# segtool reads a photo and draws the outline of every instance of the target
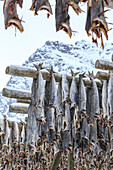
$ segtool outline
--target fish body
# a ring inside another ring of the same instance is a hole
[[[71,81],[70,94],[70,100],[71,104],[70,108],[75,108],[77,105],[77,82],[75,76],[77,75],[73,76],[72,83]]]
[[[55,78],[53,73],[51,73],[50,86],[50,92],[49,103],[49,107],[51,107],[56,108],[57,98],[57,94],[56,83]]]
[[[67,2],[66,3],[73,8],[73,9],[77,14],[77,16],[80,12],[81,14],[81,10],[78,4],[80,2],[77,0],[67,0]]]
[[[35,97],[34,101],[35,99],[35,105],[34,110],[37,122],[38,121],[39,121],[43,122],[44,120],[44,102],[45,88],[45,83],[43,79],[41,71],[39,71],[38,74],[37,80],[36,81],[36,85],[35,83],[33,88],[34,88]]]
[[[80,115],[79,113],[79,118],[82,118],[81,112],[82,114],[85,110],[86,112],[86,91],[83,80],[84,74],[80,74],[82,75],[79,75],[79,111]]]
[[[5,3],[5,8],[8,8],[9,5],[17,3],[22,9],[23,0],[6,0]]]
[[[18,144],[19,140],[19,132],[18,123],[17,122],[13,122],[13,126],[12,130],[13,128],[12,133],[12,142]]]
[[[51,15],[52,13],[52,9],[48,0],[36,0],[35,7],[35,12],[36,16],[38,12],[40,10],[47,10]]]
[[[61,115],[63,112],[62,99],[62,86],[61,81],[58,86],[57,93],[57,117]]]
[[[110,72],[110,76],[108,84],[108,104],[109,114],[111,118],[113,115],[113,72]]]
[[[26,140],[27,143],[26,148],[30,146],[35,146],[36,139],[37,127],[36,118],[32,108],[32,104],[30,104],[28,111],[28,115],[27,126],[26,131],[27,135]]]
[[[70,17],[68,14],[68,3],[67,5],[65,0],[56,0],[55,14],[56,24],[56,31],[63,30],[68,34],[71,39],[72,33],[72,31],[70,27],[70,21],[69,23]]]
[[[8,142],[10,133],[10,128],[9,127],[7,118],[4,119],[4,123],[5,127],[4,128],[5,132],[4,130],[5,135],[4,136],[4,143],[7,147],[8,146]]]
[[[48,108],[47,113],[47,119],[48,129],[51,129],[55,131],[55,109],[53,108]]]
[[[93,74],[89,73],[89,77],[92,83],[91,84],[91,91],[92,95],[91,100],[91,112],[90,117],[92,121],[93,121],[95,117],[98,117],[98,119],[100,115],[100,111],[99,98],[99,94],[96,82],[95,81],[93,73],[91,73]]]
[[[65,102],[67,102],[68,104],[69,100],[69,83],[66,75],[62,75],[62,103]]]
[[[70,124],[71,120],[70,115],[70,108],[68,103],[65,103],[65,112],[63,116],[63,131],[66,132],[70,133]]]
[[[108,90],[108,85],[107,80],[105,80],[103,81],[102,92],[102,106],[103,110],[104,118],[107,117],[107,119],[109,115],[108,114],[108,92],[107,88]]]
[[[21,31],[19,32],[23,32],[24,30],[23,25],[22,27],[21,21],[18,17],[17,13],[17,9],[16,4],[11,4],[11,7],[9,4],[8,8],[5,8],[5,1],[4,3],[3,10],[4,18],[5,28],[6,30],[9,26],[13,25]],[[12,9],[13,7],[13,11]]]

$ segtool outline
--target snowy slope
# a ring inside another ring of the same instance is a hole
[[[53,67],[54,65],[54,71],[65,74],[70,74],[70,69],[72,69],[75,71],[92,71],[92,69],[95,73],[96,71],[94,67],[95,61],[98,59],[110,60],[111,62],[111,57],[113,53],[113,43],[109,43],[105,44],[105,49],[103,50],[98,47],[97,49],[96,45],[91,43],[84,40],[75,43],[75,45],[65,44],[61,43],[57,41],[53,42],[54,41],[47,41],[43,47],[42,45],[42,48],[37,49],[25,62],[22,66],[33,67],[33,63],[37,64],[38,63],[43,62],[43,66],[50,68],[52,64]],[[30,89],[32,82],[32,78],[18,77],[12,76],[7,84],[7,86],[14,87],[18,89],[23,89],[30,90]],[[10,117],[16,118],[20,119],[25,117],[20,114],[10,113],[8,111],[8,105],[15,102],[15,100],[10,99],[3,97],[0,92],[0,115],[6,114]]]

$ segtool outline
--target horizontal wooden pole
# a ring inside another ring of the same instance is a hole
[[[110,75],[109,73],[105,72],[98,71],[96,75],[96,78],[102,80],[108,80]]]
[[[25,70],[23,66],[16,66],[10,65],[12,66],[8,66],[6,69],[6,74],[17,76],[21,76],[20,77],[22,76],[36,78],[38,73],[36,69],[35,71],[34,68],[32,72],[32,68],[28,68],[28,71],[25,66]],[[44,80],[50,81],[51,76],[49,71],[48,71],[44,69],[41,70],[42,74]],[[55,78],[56,82],[60,82],[62,78],[62,75],[57,73],[54,73]],[[85,79],[83,80],[85,85],[85,86],[89,86],[90,88],[91,84],[91,81],[89,79]],[[95,82],[97,83],[97,86],[101,88],[102,87],[102,83],[99,81]],[[72,80],[72,76],[67,76],[67,77],[70,83]],[[76,78],[76,79],[79,84],[79,78]]]
[[[15,103],[11,105],[9,105],[9,112],[19,113],[26,114],[28,113],[28,110],[29,104],[25,104],[17,103],[15,105]]]
[[[106,61],[102,60],[97,60],[95,64],[95,68],[104,70],[113,71],[113,62]]]
[[[12,89],[8,87],[4,87],[6,88],[3,88],[2,93],[3,96],[10,98],[21,99],[25,99],[30,100],[31,98],[31,93],[27,91],[23,91],[15,89]]]
[[[31,102],[31,100],[19,99],[17,99],[17,103],[23,103],[30,104]]]

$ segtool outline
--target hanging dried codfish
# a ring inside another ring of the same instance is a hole
[[[4,145],[7,146],[8,146],[8,144],[10,132],[8,121],[6,116],[4,116],[4,134],[5,132],[4,139]]]
[[[86,152],[86,148],[88,147],[88,142],[89,136],[87,117],[88,118],[86,111],[86,99],[87,101],[86,96],[86,89],[83,81],[83,77],[85,77],[85,75],[84,75],[85,73],[82,74],[80,74],[79,77],[79,110],[80,126],[80,135],[81,141],[82,151],[83,153]]]
[[[13,25],[21,31],[19,32],[23,32],[24,31],[23,27],[21,23],[21,21],[18,17],[17,13],[17,9],[16,4],[13,4],[13,10],[14,11],[10,12],[10,4],[7,9],[6,7],[5,9],[5,1],[4,4],[3,8],[4,18],[5,28],[6,30],[9,26]]]
[[[77,16],[80,12],[81,14],[81,10],[78,4],[80,1],[78,0],[66,0],[66,4],[67,4],[72,7],[77,14]]]
[[[14,144],[18,144],[19,138],[19,132],[18,123],[17,122],[13,122],[12,129],[12,141]]]
[[[110,76],[108,84],[108,107],[110,118],[113,125],[113,72],[110,72]]]
[[[63,132],[67,132],[70,133],[70,127],[71,129],[70,124],[71,123],[70,120],[71,122],[70,115],[70,107],[68,103],[65,103],[65,107],[64,105],[65,109],[65,112],[63,116]]]
[[[57,93],[57,111],[55,112],[57,112],[56,116],[58,124],[57,133],[57,134],[60,138],[60,134],[62,127],[62,122],[63,124],[62,119],[63,110],[62,99],[62,86],[61,81],[58,86]]]
[[[92,4],[90,7],[88,4],[87,9],[87,15],[86,26],[85,28],[88,35],[88,36],[91,35],[90,31],[91,31],[96,34],[96,38],[102,38],[101,39],[101,45],[103,49],[104,47],[103,40],[102,36],[102,32],[104,34],[107,40],[108,40],[108,30],[109,32],[108,28],[104,15],[104,13],[108,10],[104,11],[104,4],[102,0],[99,0],[97,4],[97,2],[94,1],[96,0],[92,0]],[[96,40],[92,37],[93,43],[94,41],[97,45],[97,39]]]
[[[91,81],[91,90],[92,94],[91,99],[91,111],[89,117],[90,115],[89,119],[90,125],[90,131],[89,138],[91,142],[91,143],[95,149],[94,150],[94,156],[96,153],[96,149],[97,145],[96,147],[97,141],[97,123],[96,119],[97,119],[101,118],[98,116],[100,116],[100,112],[99,99],[99,95],[96,83],[94,78],[93,71],[92,73],[88,73],[90,74],[88,75]],[[100,132],[99,135],[101,135]]]
[[[69,103],[69,83],[66,75],[63,74],[62,77],[62,103],[65,102]]]
[[[49,2],[49,0],[36,0],[35,7],[35,14],[38,15],[38,11],[41,10],[46,10],[51,14],[52,14],[52,10],[51,6]],[[34,1],[33,0],[33,2],[34,2]],[[31,9],[32,9],[32,8],[31,7]]]
[[[36,85],[35,83],[34,88],[36,88],[35,91],[36,94],[34,94],[35,96],[35,106],[34,111],[36,118],[37,121],[40,122],[44,122],[45,121],[44,112],[44,101],[45,89],[45,85],[42,75],[41,71],[39,69],[38,74],[38,76],[36,81]]]
[[[36,118],[34,113],[32,109],[32,104],[30,104],[28,111],[28,116],[27,125],[26,134],[27,132],[26,141],[27,143],[26,148],[30,146],[33,146],[34,148],[36,141],[36,137],[37,129]]]
[[[102,106],[103,110],[104,118],[108,119],[108,115],[109,117],[108,112],[108,85],[107,80],[103,80],[102,93]]]
[[[72,29],[71,31],[69,20],[70,20],[70,16],[68,14],[68,5],[67,5],[65,0],[56,0],[56,7],[55,12],[56,26],[56,31],[63,30],[68,34],[71,39],[72,33]]]
[[[35,11],[35,8],[36,0],[32,0],[32,4],[30,9],[31,11]]]
[[[16,3],[20,5],[19,6],[22,8],[23,0],[6,0],[5,3],[5,8],[8,8],[9,5],[12,5]]]
[[[71,104],[70,109],[73,108],[75,108],[77,105],[77,81],[75,77],[79,72],[75,73],[71,70],[71,71],[73,78],[71,83],[70,92],[70,100]]]
[[[56,87],[56,83],[53,71],[53,67],[51,67],[50,74],[51,74],[50,85],[49,99],[49,107],[51,107],[56,108],[57,98],[57,92]]]

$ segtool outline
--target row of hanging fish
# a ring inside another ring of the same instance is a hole
[[[97,38],[101,38],[101,45],[104,50],[103,35],[103,33],[105,37],[108,41],[108,31],[109,31],[107,22],[106,21],[106,17],[104,16],[105,12],[107,12],[108,10],[105,11],[104,8],[104,0],[100,0],[94,1],[96,0],[90,0],[92,1],[88,1],[87,6],[87,17],[86,24],[85,28],[88,35],[89,36],[90,36],[92,31],[92,42],[96,43],[98,46]],[[108,1],[106,0],[105,1],[106,5],[109,5]],[[94,33],[96,37],[95,39],[94,37]]]
[[[17,13],[17,3],[22,9],[23,0],[6,0],[4,1],[3,10],[4,17],[5,29],[6,29],[10,26],[12,25],[19,29],[21,33],[22,31],[23,33],[24,29],[21,22],[22,22],[21,18],[20,20]]]
[[[108,41],[108,30],[109,32],[108,26],[106,20],[106,16],[105,18],[104,13],[108,11],[107,9],[105,12],[104,7],[104,1],[102,0],[96,0],[98,1],[93,0],[87,1],[89,2],[82,0],[84,1],[76,0],[56,0],[55,9],[55,15],[56,27],[56,31],[63,30],[68,34],[71,39],[72,34],[72,30],[70,26],[70,17],[68,13],[69,9],[69,6],[71,6],[76,13],[77,15],[82,12],[82,11],[79,6],[79,3],[82,2],[87,2],[87,13],[86,26],[85,28],[88,35],[88,36],[91,35],[91,31],[92,33],[92,41],[98,45],[97,38],[101,38],[101,44],[102,48],[104,48],[103,37],[103,33],[106,38]],[[17,3],[22,9],[23,0],[7,0],[5,1],[4,2],[3,10],[4,16],[5,26],[6,30],[9,26],[13,25],[16,27],[22,32],[24,31],[21,21],[23,20],[19,19],[19,18],[17,14]],[[32,4],[30,8],[31,11],[34,11],[34,14],[37,15],[40,10],[45,10],[48,12],[47,16],[48,18],[50,14],[53,14],[52,8],[49,2],[49,0],[32,0]],[[110,5],[109,4],[108,0],[105,0],[106,5]],[[94,34],[96,35],[96,39],[94,38]]]

